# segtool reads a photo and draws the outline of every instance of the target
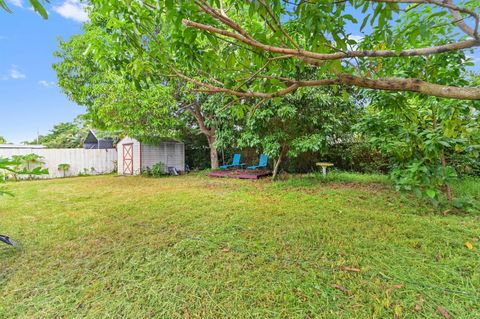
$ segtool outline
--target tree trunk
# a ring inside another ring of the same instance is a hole
[[[453,197],[452,194],[451,189],[448,183],[445,183],[444,187],[445,189],[445,193],[449,202],[451,202],[453,201]],[[446,169],[446,161],[445,156],[443,151],[442,151],[440,156],[441,164],[444,170]]]
[[[198,123],[200,132],[206,136],[207,138],[210,151],[211,169],[218,169],[219,167],[218,155],[218,151],[215,145],[216,138],[215,133],[216,135],[216,131],[215,126],[207,127],[205,123],[205,118],[202,112],[201,107],[199,103],[194,103],[190,109],[189,107],[190,113],[194,116]]]
[[[219,167],[218,155],[218,151],[214,144],[216,139],[214,135],[208,135],[207,137],[210,150],[210,154],[211,166],[212,169],[218,169]]]
[[[278,159],[274,162],[274,167],[272,175],[272,180],[276,180],[279,168],[281,163],[282,163],[284,155],[284,150],[282,146],[282,150],[281,148]]]

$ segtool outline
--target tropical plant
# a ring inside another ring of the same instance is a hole
[[[6,183],[5,182],[7,178],[7,173],[17,173],[17,172],[13,167],[18,165],[21,163],[17,160],[14,160],[0,157],[0,184]],[[0,196],[7,194],[11,195],[11,193],[7,192],[3,186],[0,186]]]
[[[62,171],[64,179],[66,177],[66,173],[68,172],[70,168],[70,164],[64,163],[58,165],[58,170],[61,171]]]
[[[9,173],[17,175],[30,175],[28,176],[48,174],[48,170],[44,169],[40,167],[37,167],[33,169],[28,169],[24,168],[20,170],[19,168],[23,163],[21,157],[9,158],[4,158],[0,157],[0,185],[5,183],[6,180]],[[0,196],[7,194],[12,196],[12,193],[7,191],[3,186],[0,186]]]
[[[31,154],[24,155],[21,157],[23,162],[24,163],[27,170],[31,170],[30,169],[35,167],[35,166],[44,164],[45,162],[43,161],[44,157],[36,154],[34,153],[29,153]]]
[[[7,142],[7,140],[2,136],[0,136],[0,144],[6,144]]]

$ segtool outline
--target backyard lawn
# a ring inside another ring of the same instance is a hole
[[[154,179],[135,177],[100,176],[14,183],[7,185],[17,196],[0,198],[0,233],[12,236],[24,246],[20,252],[5,245],[0,246],[0,318],[348,318],[480,318],[480,214],[442,214],[410,197],[397,194],[382,177],[340,175],[335,181],[326,183],[309,176],[279,182],[230,180],[191,176]],[[476,180],[468,189],[475,191]]]

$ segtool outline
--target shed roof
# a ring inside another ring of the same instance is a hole
[[[98,143],[98,139],[95,131],[91,129],[89,129],[89,131],[86,138],[85,137],[84,143],[91,144],[93,144]]]
[[[124,137],[118,141],[118,144],[122,144],[122,142],[126,139],[132,139],[142,144],[149,145],[158,145],[162,143],[177,143],[184,144],[182,141],[171,138],[154,136],[144,138],[147,139],[147,142],[142,142],[135,138],[128,136]]]

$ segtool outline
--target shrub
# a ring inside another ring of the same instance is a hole
[[[144,170],[142,174],[145,176],[152,177],[161,177],[169,174],[167,173],[166,169],[166,165],[164,163],[160,162],[155,164],[151,167],[152,168],[148,167]]]

